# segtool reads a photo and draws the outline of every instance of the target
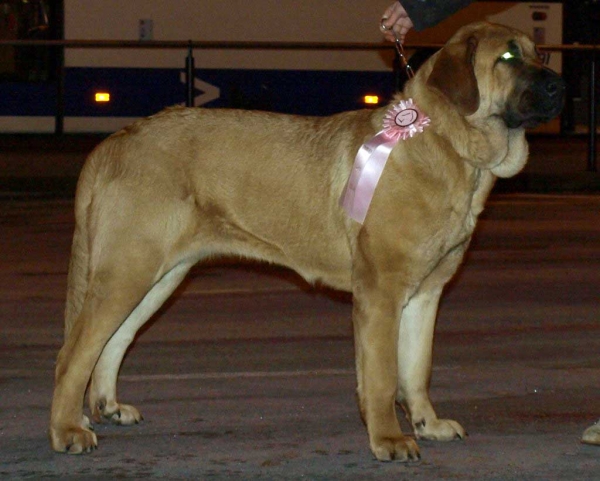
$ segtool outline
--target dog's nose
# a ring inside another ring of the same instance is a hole
[[[564,80],[560,77],[556,76],[553,76],[546,79],[543,86],[544,91],[551,97],[556,97],[562,95],[565,88],[565,84]]]

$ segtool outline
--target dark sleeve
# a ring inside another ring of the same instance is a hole
[[[415,31],[419,31],[434,26],[448,17],[470,4],[474,0],[448,0],[444,1],[426,0],[400,0],[400,2],[408,14],[413,23]]]

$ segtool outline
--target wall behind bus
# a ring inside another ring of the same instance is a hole
[[[381,15],[393,0],[228,0],[85,0],[65,0],[65,39],[80,39],[138,40],[140,36],[140,20],[151,20],[153,40],[242,41],[381,42],[382,37],[378,27]],[[385,70],[391,67],[392,52],[383,55],[377,52],[243,52],[229,51],[213,52],[203,51],[198,53],[197,63],[206,68],[242,68],[350,70]],[[133,67],[155,67],[170,68],[181,67],[184,53],[171,50],[81,50],[69,49],[66,53],[66,66]]]
[[[140,22],[150,22],[143,27],[153,40],[336,42],[383,42],[379,27],[380,16],[393,0],[163,0],[65,0],[65,39],[139,40],[141,32]],[[391,69],[393,54],[391,50],[383,52],[365,51],[351,52],[243,51],[225,50],[221,51],[197,51],[197,64],[203,68],[216,69],[236,68],[241,69],[382,71]],[[487,19],[517,27],[534,36],[543,31],[543,43],[561,44],[562,40],[562,7],[560,3],[538,2],[476,2],[436,27],[422,32],[410,32],[406,43],[442,43],[462,25],[477,20]],[[166,50],[87,50],[67,49],[66,66],[103,67],[180,68],[183,64],[186,51]],[[543,21],[532,21],[531,11],[547,12],[548,18]],[[560,60],[550,66],[560,71]]]
[[[377,26],[384,8],[393,3],[389,0],[241,0],[85,0],[65,0],[65,35],[69,38],[137,39],[139,32],[139,19],[153,19],[155,39],[166,40],[184,40],[190,38],[199,40],[296,41],[379,41],[381,37]]]

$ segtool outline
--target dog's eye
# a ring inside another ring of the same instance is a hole
[[[496,63],[512,63],[517,62],[522,59],[522,57],[521,52],[517,49],[510,49],[505,52],[498,58]]]
[[[522,53],[520,49],[517,45],[511,45],[507,51],[500,57],[505,60],[518,59],[522,58]]]
[[[516,42],[511,41],[508,45],[508,50],[501,55],[498,59],[498,61],[510,61],[522,58],[521,50]]]

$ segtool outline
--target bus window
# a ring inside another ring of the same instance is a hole
[[[54,19],[58,18],[56,12],[59,2],[51,2],[47,0],[0,0],[0,38],[8,40],[41,40],[61,38],[57,23]],[[52,49],[48,47],[20,46],[1,46],[0,51],[0,79],[5,80],[23,82],[44,82],[50,80],[54,73],[54,62]]]

